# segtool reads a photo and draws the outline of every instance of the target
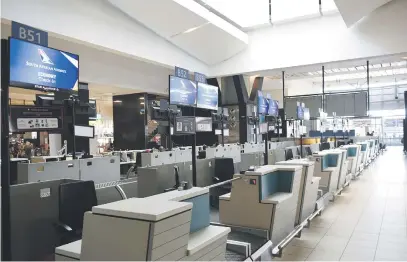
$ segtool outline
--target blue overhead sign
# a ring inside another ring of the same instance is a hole
[[[45,47],[20,40],[12,38],[10,38],[10,85],[12,86],[45,91],[63,91],[78,90],[79,66],[79,56],[77,55],[50,48]]]
[[[175,67],[175,76],[186,79],[189,79],[189,71],[186,69],[178,67]]]
[[[48,33],[44,31],[37,29],[27,25],[12,21],[12,37],[26,41],[44,46],[48,46]]]
[[[203,74],[196,72],[194,74],[194,78],[196,82],[205,83],[206,85],[207,81],[206,76]]]

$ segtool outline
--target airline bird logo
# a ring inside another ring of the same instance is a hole
[[[54,63],[52,61],[44,51],[45,50],[39,49],[38,50],[39,54],[43,63],[53,65]]]

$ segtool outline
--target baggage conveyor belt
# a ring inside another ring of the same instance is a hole
[[[219,223],[219,212],[217,208],[211,207],[211,224],[219,226],[226,226],[231,227],[231,231],[228,236],[228,243],[225,257],[227,261],[243,261],[249,258],[250,260],[250,255],[254,254],[264,246],[268,241],[268,233],[266,230],[248,229],[249,228],[236,227]],[[233,243],[242,243],[236,247]],[[244,246],[248,249],[245,252]]]

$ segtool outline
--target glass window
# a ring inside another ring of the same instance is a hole
[[[321,10],[322,14],[326,14],[339,12],[336,5],[334,1],[335,0],[322,0],[321,3]]]
[[[319,16],[319,0],[271,0],[271,17],[272,23],[278,23],[287,21],[294,20],[306,17]]]
[[[240,26],[244,28],[247,27],[251,27],[255,26],[269,23],[269,0],[203,0],[203,2]]]

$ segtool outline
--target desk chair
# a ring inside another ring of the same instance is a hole
[[[342,146],[346,144],[345,141],[337,141],[337,147],[338,147]]]
[[[292,149],[287,149],[286,152],[286,160],[290,160],[295,158],[294,157],[293,154]]]
[[[62,230],[60,245],[66,244],[80,239],[82,235],[84,212],[91,211],[92,207],[97,205],[97,199],[94,181],[78,181],[76,182],[72,182],[61,184],[59,187],[59,222],[58,227]]]
[[[330,149],[330,143],[328,142],[323,142],[325,143],[321,143],[321,152],[322,150],[326,150]]]
[[[235,172],[234,167],[233,158],[215,158],[215,164],[213,181],[214,183],[218,183],[226,181],[232,179]],[[213,188],[212,188],[210,192],[210,201],[212,206],[217,207],[219,206],[219,196],[230,192],[231,190],[231,183],[217,187]]]
[[[311,156],[312,154],[311,148],[309,147],[305,147],[306,152],[307,156]]]

